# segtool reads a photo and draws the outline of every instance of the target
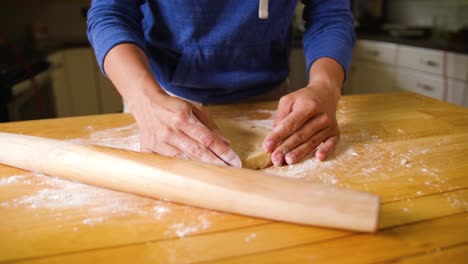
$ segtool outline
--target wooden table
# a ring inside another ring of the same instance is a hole
[[[309,159],[298,165],[265,171],[270,173],[377,193],[383,198],[379,233],[367,234],[296,225],[221,213],[104,190],[31,173],[0,165],[0,262],[39,263],[92,263],[96,262],[129,263],[205,262],[226,263],[336,262],[341,263],[398,262],[409,263],[465,263],[468,254],[468,109],[413,94],[405,93],[342,97],[338,113],[342,137],[334,156],[322,163]],[[138,140],[131,116],[121,114],[105,115],[0,124],[0,131],[20,133],[108,145],[119,144],[128,148],[135,148]],[[270,118],[275,102],[249,105],[210,107],[213,115],[261,123],[260,119]]]

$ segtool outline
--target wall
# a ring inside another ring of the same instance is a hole
[[[82,9],[89,6],[90,1],[21,1],[4,3],[0,9],[0,32],[5,33],[11,40],[20,40],[24,39],[27,31],[35,24],[39,24],[43,25],[47,28],[49,40],[54,41],[69,42],[86,41],[86,19],[81,15]]]
[[[463,26],[468,26],[468,0],[388,0],[388,18],[391,23],[422,26],[435,26],[436,28],[450,30],[457,30]]]

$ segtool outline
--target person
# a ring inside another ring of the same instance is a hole
[[[240,167],[242,162],[223,137],[203,106],[207,104],[219,104],[245,101],[263,94],[274,93],[283,85],[289,73],[288,63],[291,46],[291,22],[297,2],[289,0],[168,0],[93,0],[88,15],[88,37],[103,73],[107,75],[119,91],[141,130],[141,150],[174,157],[181,157],[216,164]],[[307,86],[284,95],[280,98],[274,120],[274,126],[263,142],[263,148],[271,154],[272,163],[276,166],[296,163],[308,154],[315,152],[316,159],[323,160],[334,151],[340,134],[336,119],[336,112],[346,71],[349,67],[355,36],[349,0],[304,0],[303,17],[306,23],[303,42],[308,78]]]

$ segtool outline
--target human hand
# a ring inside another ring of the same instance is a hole
[[[167,95],[161,95],[152,99],[141,100],[139,106],[133,106],[133,113],[141,132],[140,138],[141,148],[141,152],[151,152],[172,157],[179,157],[187,159],[202,161],[208,163],[222,165],[230,165],[236,167],[241,167],[241,161],[237,154],[229,147],[228,141],[221,136],[216,125],[209,117],[207,112],[202,106],[198,106],[178,98]]]
[[[332,89],[326,85],[314,84],[309,84],[308,86],[285,96],[280,99],[274,122],[274,126],[271,133],[264,139],[263,146],[265,151],[273,153],[271,154],[272,163],[276,166],[280,166],[285,162],[288,164],[294,164],[310,153],[317,149],[315,154],[316,158],[322,161],[330,154],[332,153],[339,139],[340,132],[337,124],[336,115],[337,104],[340,96],[336,89]]]

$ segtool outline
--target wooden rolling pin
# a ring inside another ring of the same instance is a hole
[[[0,133],[0,163],[36,172],[42,173],[92,185],[154,198],[158,198],[195,206],[251,216],[295,223],[369,232],[377,230],[380,203],[378,196],[364,192],[269,175],[258,171],[229,167],[217,166],[165,157],[160,155],[135,152],[103,147],[82,145],[56,140],[16,134]]]

